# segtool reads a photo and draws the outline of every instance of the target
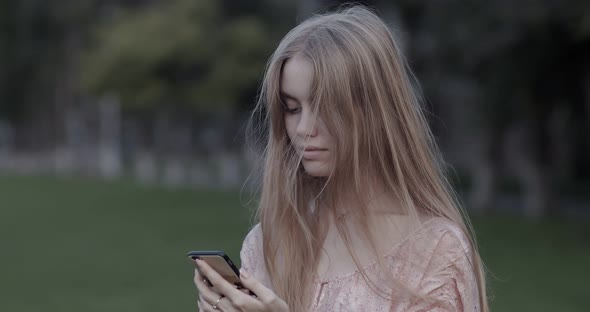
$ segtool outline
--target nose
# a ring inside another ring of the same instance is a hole
[[[318,129],[317,124],[318,120],[310,110],[302,110],[301,116],[297,125],[297,135],[304,137],[314,137],[318,135]]]

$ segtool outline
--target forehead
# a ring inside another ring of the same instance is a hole
[[[306,59],[298,55],[285,61],[281,74],[281,81],[280,85],[282,93],[294,98],[302,102],[308,99],[311,88],[314,74],[313,73],[313,65]]]

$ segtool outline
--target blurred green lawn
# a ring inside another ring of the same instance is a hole
[[[196,311],[196,296],[192,280],[192,264],[184,257],[187,251],[195,249],[223,249],[238,262],[242,239],[249,229],[251,213],[242,205],[248,198],[240,198],[240,194],[211,191],[175,190],[141,186],[125,182],[102,182],[82,179],[0,176],[0,295],[0,311]],[[474,220],[484,259],[496,279],[489,278],[493,294],[492,311],[586,311],[590,290],[587,280],[590,276],[590,234],[587,221],[545,221],[534,224],[511,218],[493,217]]]

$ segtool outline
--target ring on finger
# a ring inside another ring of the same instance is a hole
[[[217,300],[212,306],[213,309],[216,310],[218,309],[217,305],[218,305],[222,298],[223,300],[224,296],[225,295],[221,295]]]

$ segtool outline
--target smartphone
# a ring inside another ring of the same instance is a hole
[[[226,280],[231,284],[237,286],[238,289],[244,288],[242,284],[239,277],[240,274],[238,269],[227,255],[223,251],[215,250],[209,251],[192,251],[188,253],[188,257],[194,260],[199,259],[204,261]],[[206,282],[212,287],[211,283],[207,280]],[[198,269],[199,268],[195,266]]]

